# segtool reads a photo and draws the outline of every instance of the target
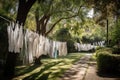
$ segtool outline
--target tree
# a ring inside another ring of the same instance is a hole
[[[23,26],[24,26],[27,16],[28,13],[32,6],[36,1],[37,0],[26,0],[28,1],[24,0],[19,0],[19,4],[18,11],[16,19],[17,22],[18,20],[19,24],[23,24]]]
[[[45,36],[49,34],[53,29],[56,25],[57,24],[61,21],[65,19],[69,19],[80,15],[82,13],[82,9],[84,6],[84,1],[82,0],[68,0],[70,1],[66,0],[44,0],[46,1],[41,1],[39,4],[41,5],[38,5],[36,11],[35,11],[36,27],[36,31],[40,34],[44,35]]]
[[[113,45],[118,45],[118,48],[120,48],[120,20],[118,20],[118,23],[116,23],[112,32],[112,41]]]
[[[106,26],[107,27],[106,30],[107,33],[106,34],[107,45],[109,45],[109,24],[111,23],[109,23],[111,19],[110,19],[112,16],[113,20],[112,18],[113,22],[112,20],[113,23],[115,19],[114,19],[116,15],[118,19],[118,10],[120,9],[120,5],[119,7],[120,3],[119,0],[94,0],[94,8],[97,14],[96,15],[96,16],[100,15],[100,16],[96,18],[96,22],[102,25],[102,26]]]
[[[14,13],[12,12],[15,12],[15,9],[17,1],[13,0],[9,0],[9,2],[6,0],[0,0],[0,26],[1,24],[0,29],[0,36],[1,34],[0,38],[1,37],[0,41],[0,45],[2,49],[0,49],[1,53],[1,56],[4,58],[1,58],[5,61],[6,61],[6,57],[8,54],[8,38],[7,31],[7,27],[6,27],[10,20],[11,22],[11,20],[14,21],[15,17],[14,18]],[[3,53],[3,57],[2,55]],[[3,44],[5,45],[2,45]]]
[[[69,29],[67,28],[63,28],[59,29],[57,32],[56,30],[55,37],[54,35],[55,40],[62,41],[62,42],[67,41],[70,39],[71,39],[71,34],[70,36]]]
[[[37,1],[35,0],[26,0],[28,1],[24,0],[19,0],[18,11],[17,12],[16,23],[18,20],[20,26],[22,24],[24,26],[27,16],[28,13],[33,4]],[[19,53],[9,52],[7,56],[6,62],[5,66],[4,75],[11,78],[14,76],[14,72],[17,58],[18,58]]]
[[[2,16],[8,19],[13,20],[15,19],[16,8],[16,4],[19,2],[15,0],[9,0],[9,2],[6,0],[0,0],[0,16]]]
[[[9,20],[11,20],[13,19],[9,17],[13,15],[11,12],[11,8],[13,10],[14,9],[14,5],[12,5],[16,2],[12,0],[9,0],[9,2],[6,0],[0,0],[0,26],[1,24],[0,29],[0,35],[1,33],[0,38],[1,36],[0,40],[0,44],[1,48],[0,46],[1,55],[0,55],[2,59],[6,59],[5,58],[8,48],[7,50],[8,45],[7,42],[7,36],[6,38],[7,34],[7,30],[6,27],[8,22],[9,24]],[[4,6],[4,4],[5,4],[5,5]],[[3,55],[5,56],[2,56]]]
[[[69,31],[69,30],[68,26],[67,28],[61,28],[54,33],[54,39],[58,41],[67,42],[67,47],[68,53],[75,52],[76,51],[74,45],[74,41]]]

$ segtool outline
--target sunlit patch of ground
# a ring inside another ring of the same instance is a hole
[[[56,59],[46,58],[48,59],[43,59],[41,60],[43,64],[41,65],[33,65],[21,66],[17,66],[16,69],[16,77],[13,78],[13,80],[57,80],[59,76],[61,76],[65,71],[66,70],[70,68],[74,62],[78,61],[81,57],[83,54],[84,53],[80,54],[82,53],[72,53],[68,55],[63,57],[60,57]]]

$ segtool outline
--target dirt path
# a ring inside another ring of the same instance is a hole
[[[96,63],[94,60],[95,63],[93,64],[88,64],[91,62],[90,59],[90,58],[92,54],[86,54],[81,58],[80,59],[80,60],[74,64],[73,64],[72,68],[71,68],[64,73],[63,76],[61,76],[59,80],[120,80],[120,76],[115,76],[117,77],[113,76],[115,77],[109,76],[104,76],[106,75],[100,76],[98,76],[96,72],[97,72],[96,65]]]
[[[72,68],[71,68],[64,73],[63,76],[61,76],[59,80],[83,80],[85,74],[88,68],[88,63],[90,58],[92,54],[86,54],[81,58],[80,59],[80,60],[73,65]]]
[[[103,74],[100,76],[97,75],[97,71],[96,66],[94,63],[93,65],[89,65],[88,69],[84,78],[84,80],[120,80],[120,76],[117,76],[113,75],[115,76],[111,75],[103,75]]]

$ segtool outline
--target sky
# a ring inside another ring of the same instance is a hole
[[[93,18],[94,13],[94,9],[92,8],[88,13],[87,17]]]

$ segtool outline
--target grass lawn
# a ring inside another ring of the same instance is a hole
[[[74,62],[78,61],[79,60],[82,55],[83,57],[83,53],[70,53],[69,55],[62,57],[60,57],[56,59],[48,58],[42,59],[42,63],[44,64],[40,65],[32,65],[34,64],[23,66],[17,66],[16,69],[16,75],[13,80],[58,80],[59,76],[61,76],[65,71],[66,70],[70,68]]]

